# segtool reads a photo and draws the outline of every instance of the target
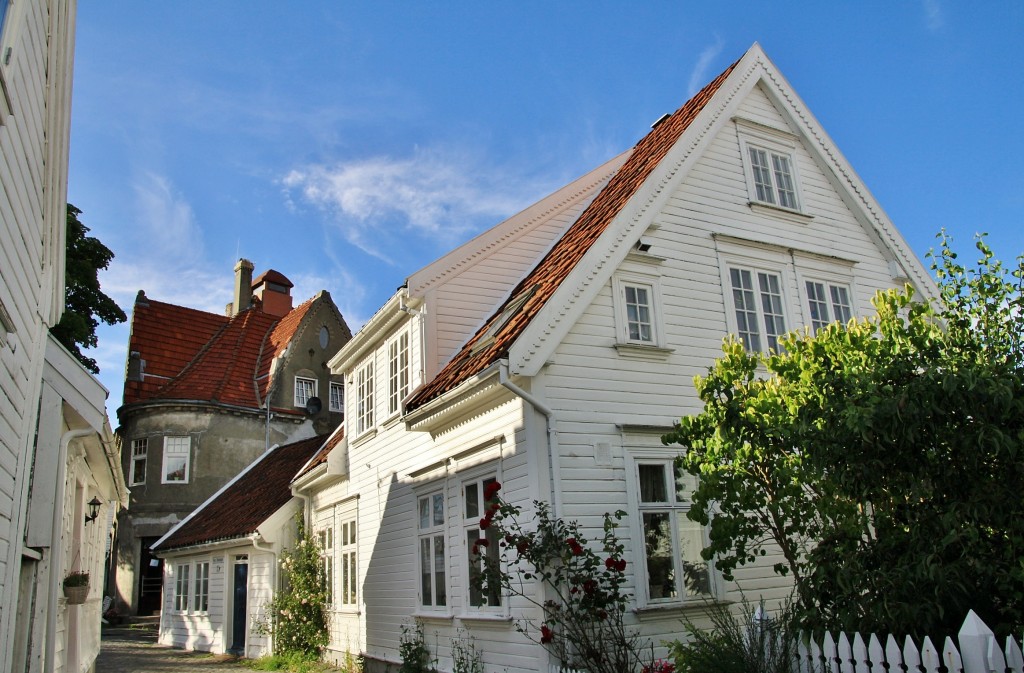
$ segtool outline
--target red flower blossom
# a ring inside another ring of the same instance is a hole
[[[610,557],[605,560],[605,565],[608,570],[616,569],[617,563],[615,559]]]
[[[489,541],[484,538],[480,538],[474,543],[474,547],[485,547],[483,548],[489,547]]]
[[[583,584],[583,588],[586,593],[590,594],[594,593],[597,589],[597,582],[592,579],[587,579]]]
[[[552,642],[553,636],[553,631],[546,625],[541,625],[541,637],[540,641],[543,645]]]
[[[480,519],[479,525],[480,529],[484,529],[485,530],[490,527],[491,523],[492,523],[491,518],[488,516]]]
[[[626,568],[627,564],[625,560],[623,559],[619,559],[616,564],[616,569],[620,572],[624,572]]]
[[[484,493],[484,499],[489,500],[493,498],[501,488],[501,483],[496,481],[489,483],[485,488]]]
[[[575,538],[568,538],[566,542],[570,549],[573,555],[583,555],[583,549],[582,547]]]

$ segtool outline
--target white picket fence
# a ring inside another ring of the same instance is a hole
[[[797,669],[801,673],[877,673],[881,672],[940,673],[943,669],[949,673],[1024,673],[1024,658],[1018,642],[1009,636],[1001,647],[990,628],[971,610],[958,634],[958,645],[948,636],[940,649],[926,636],[920,647],[907,635],[902,645],[891,634],[883,642],[873,634],[866,640],[858,633],[851,638],[842,632],[837,639],[827,633],[821,642],[800,643],[800,658]]]
[[[958,645],[948,636],[940,649],[926,636],[920,647],[907,635],[902,645],[890,634],[883,643],[874,633],[866,640],[858,633],[851,638],[843,632],[836,639],[829,633],[819,642],[805,638],[798,646],[798,659],[794,667],[794,673],[922,673],[1024,673],[1024,659],[1020,645],[1013,637],[1007,637],[1005,645],[1000,646],[991,629],[971,610],[958,634]],[[550,673],[583,673],[555,665],[550,668]]]

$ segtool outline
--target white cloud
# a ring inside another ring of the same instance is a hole
[[[691,72],[687,89],[689,98],[699,91],[708,81],[708,70],[722,51],[724,47],[724,40],[716,34],[715,39],[715,43],[705,48],[699,56],[696,64]]]
[[[925,14],[926,27],[933,32],[940,30],[945,25],[945,19],[944,10],[941,4],[940,0],[923,0],[923,7]]]
[[[525,205],[538,191],[538,186],[490,167],[483,167],[472,156],[418,149],[408,158],[379,156],[330,165],[312,165],[292,170],[282,180],[290,200],[295,192],[301,200],[325,212],[347,241],[372,256],[393,264],[395,246],[407,246],[422,241],[445,250],[468,233],[497,222]]]

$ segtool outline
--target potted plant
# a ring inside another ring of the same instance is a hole
[[[71,572],[66,575],[63,581],[63,590],[68,604],[81,604],[85,602],[89,592],[90,575],[88,571],[77,570]]]

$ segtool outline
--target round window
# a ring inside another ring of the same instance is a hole
[[[327,347],[329,340],[329,332],[326,326],[322,326],[319,333],[319,343],[321,348],[324,349]]]

